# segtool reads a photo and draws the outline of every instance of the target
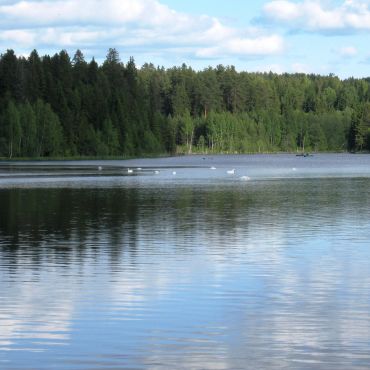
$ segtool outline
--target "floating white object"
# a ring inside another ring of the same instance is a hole
[[[296,171],[296,168],[294,167],[293,166],[292,171]]]
[[[102,166],[98,166],[98,170],[101,171],[102,170]]]
[[[173,170],[172,175],[176,175],[177,174],[175,170],[174,172]]]
[[[227,174],[231,174],[231,175],[235,174],[235,169],[231,169],[233,170],[227,170]]]
[[[250,177],[248,176],[242,176],[241,175],[240,180],[245,181],[249,181],[250,179]]]
[[[156,171],[155,169],[154,174],[159,174],[161,172],[157,170]]]
[[[139,171],[143,169],[140,167],[138,167],[137,170],[139,170]]]
[[[213,166],[209,168],[212,170],[216,170],[216,167]]]
[[[133,173],[133,170],[132,169],[128,169],[127,172],[129,173]]]

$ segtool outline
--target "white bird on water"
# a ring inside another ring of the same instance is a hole
[[[216,167],[213,166],[209,168],[212,170],[216,170]]]
[[[227,174],[234,175],[235,173],[235,169],[234,168],[230,170],[227,170]]]
[[[127,169],[127,173],[131,174],[132,172],[133,174],[133,170],[129,168]]]
[[[174,172],[173,170],[172,175],[176,175],[177,174],[175,170]]]
[[[250,179],[250,177],[248,176],[242,176],[241,175],[240,180],[245,181],[249,181]]]
[[[102,170],[102,166],[98,166],[98,170],[101,171]]]
[[[155,174],[159,174],[161,172],[159,170],[155,170],[154,173]]]

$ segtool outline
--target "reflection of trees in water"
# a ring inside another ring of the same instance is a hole
[[[88,249],[90,257],[94,255],[98,256],[98,250],[94,251],[94,247],[103,234],[109,240],[105,241],[112,246],[111,252],[115,253],[115,247],[119,246],[122,239],[134,241],[135,226],[137,222],[137,192],[134,188],[129,191],[121,191],[117,189],[106,190],[72,189],[12,189],[0,191],[0,231],[3,253],[7,253],[9,259],[16,258],[16,251],[22,252],[27,246],[27,254],[31,254],[35,263],[43,258],[44,250],[48,249],[48,255],[67,260],[73,255],[83,258]],[[128,223],[131,227],[125,227]]]
[[[0,218],[1,256],[7,258],[8,263],[17,264],[17,255],[26,249],[28,254],[36,265],[44,258],[46,248],[48,256],[66,262],[72,258],[84,259],[86,254],[98,258],[101,245],[108,246],[108,252],[113,263],[118,260],[123,250],[127,250],[133,255],[138,252],[138,240],[144,240],[141,234],[145,234],[147,240],[151,240],[151,234],[173,234],[173,242],[185,237],[191,238],[201,232],[204,236],[223,238],[227,241],[227,237],[233,235],[236,229],[249,233],[247,229],[259,227],[262,231],[269,232],[276,228],[289,227],[289,223],[299,220],[301,229],[312,227],[312,223],[330,219],[332,223],[346,216],[355,208],[359,212],[368,212],[368,197],[364,196],[364,192],[369,191],[365,180],[321,180],[251,183],[246,186],[203,187],[147,188],[75,189],[9,189],[0,191]],[[182,248],[174,243],[173,248]]]

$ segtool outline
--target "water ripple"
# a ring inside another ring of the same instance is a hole
[[[368,369],[370,365],[370,252],[368,245],[370,230],[370,179],[366,177],[284,179],[243,183],[231,180],[221,180],[212,185],[205,181],[167,186],[162,170],[157,182],[142,180],[121,180],[113,186],[86,186],[16,187],[10,186],[0,190],[0,367],[6,369],[169,369],[246,369],[250,368],[277,369]],[[181,171],[177,170],[176,182],[181,180]]]

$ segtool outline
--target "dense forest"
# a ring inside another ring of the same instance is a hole
[[[0,157],[14,158],[19,157],[128,156],[162,153],[243,153],[305,150],[310,151],[361,151],[370,149],[370,79],[340,79],[333,75],[325,76],[298,74],[285,74],[237,72],[233,66],[219,66],[198,71],[184,65],[167,69],[147,64],[138,69],[132,57],[124,64],[116,49],[109,49],[105,61],[99,66],[94,59],[87,62],[79,49],[72,58],[64,50],[53,56],[39,56],[35,49],[28,57],[17,57],[12,49],[0,55]]]

